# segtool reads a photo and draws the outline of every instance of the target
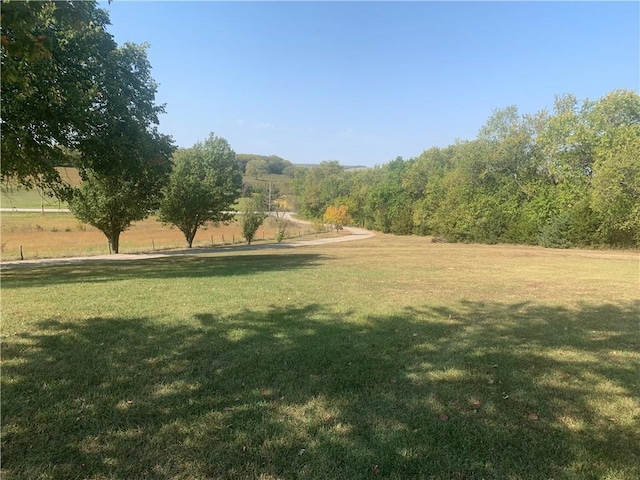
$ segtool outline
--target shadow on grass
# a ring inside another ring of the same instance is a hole
[[[225,317],[202,311],[184,325],[169,325],[155,319],[95,319],[79,322],[43,321],[38,333],[9,336],[3,347],[3,478],[413,478],[636,478],[640,476],[638,438],[640,346],[638,324],[639,304],[588,306],[573,310],[549,306],[465,302],[453,308],[408,309],[394,316],[359,318],[355,313],[338,315],[319,305],[280,308]]]
[[[282,271],[313,266],[321,262],[322,255],[305,253],[281,255],[275,254],[213,255],[172,256],[161,258],[140,259],[81,263],[65,265],[50,265],[2,268],[3,288],[35,287],[69,283],[86,282],[97,283],[139,278],[168,278],[224,277],[255,274],[264,271]]]

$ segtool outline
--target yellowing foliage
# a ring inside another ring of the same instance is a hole
[[[334,228],[338,231],[342,229],[345,224],[352,222],[352,219],[348,212],[346,205],[341,205],[337,207],[335,206],[328,206],[324,214],[323,219],[326,223],[332,224]]]

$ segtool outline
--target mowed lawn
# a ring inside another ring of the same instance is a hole
[[[638,252],[554,250],[531,247],[436,244],[422,238],[380,235],[368,240],[296,249],[242,251],[133,261],[94,262],[76,265],[2,268],[2,479],[8,479],[507,479],[640,479],[640,266]]]

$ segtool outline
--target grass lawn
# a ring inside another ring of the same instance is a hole
[[[131,262],[95,262],[78,265],[2,268],[2,479],[359,479],[382,478],[405,479],[640,479],[640,313],[638,252],[559,250],[528,247],[433,244],[422,238],[379,235],[369,240],[291,250],[232,252]]]

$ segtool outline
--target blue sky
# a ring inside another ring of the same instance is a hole
[[[177,146],[189,147],[212,132],[227,139],[236,153],[274,154],[296,163],[318,163],[324,160],[337,160],[344,165],[381,165],[399,156],[410,158],[433,146],[445,147],[458,139],[473,139],[494,110],[516,104],[522,114],[552,108],[555,94],[569,93],[594,100],[619,87],[640,91],[640,2],[227,2],[137,1],[118,0],[100,5],[111,13],[111,32],[117,42],[149,42],[148,55],[158,87],[157,102],[166,104],[167,113],[161,117],[160,131],[173,136]]]

